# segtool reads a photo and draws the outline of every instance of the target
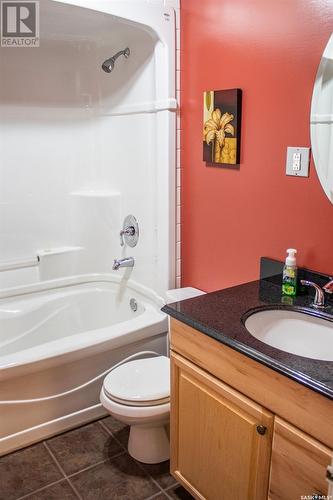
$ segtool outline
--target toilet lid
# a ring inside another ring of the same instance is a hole
[[[158,357],[136,360],[125,363],[116,368],[109,373],[104,380],[103,387],[106,394],[112,399],[125,404],[141,406],[145,405],[155,405],[162,404],[169,401],[170,391],[170,359],[164,356],[158,356]]]

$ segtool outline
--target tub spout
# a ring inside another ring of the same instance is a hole
[[[133,257],[126,257],[128,258],[119,259],[115,259],[112,268],[114,270],[118,270],[119,268],[126,267],[134,267],[134,263],[135,261]]]

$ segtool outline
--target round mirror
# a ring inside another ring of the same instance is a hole
[[[328,198],[333,204],[333,34],[332,34],[325,49],[319,65],[314,86],[311,108],[310,125],[312,153],[317,173],[322,186]]]

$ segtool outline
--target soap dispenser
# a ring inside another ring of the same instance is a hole
[[[296,257],[297,249],[287,249],[287,256],[283,270],[282,283],[282,294],[290,296],[295,296],[297,291],[297,274]]]

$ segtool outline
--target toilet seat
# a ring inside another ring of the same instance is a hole
[[[148,423],[152,421],[169,420],[170,406],[170,402],[158,405],[152,404],[149,406],[144,406],[121,404],[108,397],[102,387],[100,395],[100,400],[105,409],[116,418],[127,423],[129,425],[140,422],[143,423]]]
[[[158,356],[153,358],[140,359],[128,362],[121,365],[110,372],[104,380],[103,385],[104,396],[121,405],[139,407],[150,407],[168,404],[170,397],[170,359],[164,356]]]
[[[162,405],[169,402],[170,398],[169,397],[157,400],[153,400],[151,401],[147,400],[143,401],[135,401],[137,402],[130,401],[113,396],[108,393],[107,393],[104,388],[105,393],[111,400],[115,402],[123,405],[139,407],[156,406]]]

